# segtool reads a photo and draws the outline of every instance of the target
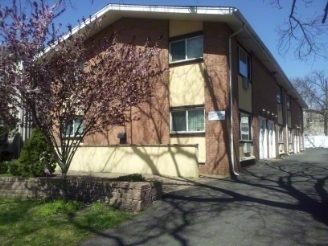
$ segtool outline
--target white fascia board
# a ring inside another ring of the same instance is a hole
[[[110,4],[109,4],[103,8],[87,19],[83,22],[72,29],[71,33],[68,33],[62,36],[62,40],[65,40],[72,35],[73,35],[79,31],[83,30],[86,25],[96,20],[100,20],[101,21],[105,14],[110,14],[110,12],[119,12],[122,17],[126,14],[134,12],[137,13],[143,12],[145,13],[172,14],[184,14],[207,15],[232,15],[236,10],[236,8],[230,7],[212,7],[194,6],[188,7],[190,6],[168,6],[134,5]],[[47,47],[42,55],[50,51],[52,49],[49,47]]]

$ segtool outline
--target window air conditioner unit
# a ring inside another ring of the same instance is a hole
[[[247,154],[251,153],[251,143],[244,143],[243,150],[244,154]]]
[[[250,82],[248,78],[244,77],[243,78],[242,80],[243,84],[243,88],[247,90],[249,89],[249,86]]]

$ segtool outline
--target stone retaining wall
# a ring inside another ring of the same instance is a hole
[[[161,197],[162,193],[161,183],[157,182],[120,182],[104,178],[76,177],[69,177],[67,181],[68,199],[89,202],[94,202],[96,201],[116,206],[121,209],[125,209],[135,211],[140,211],[150,206],[155,201]],[[62,188],[63,183],[61,178],[30,178],[8,177],[0,177],[0,196],[17,197],[21,197],[35,199],[52,199],[61,198],[63,193]]]

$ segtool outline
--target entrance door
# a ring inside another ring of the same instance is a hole
[[[276,152],[275,137],[275,133],[274,122],[269,120],[268,123],[268,132],[269,148],[269,158],[275,158],[276,156]]]
[[[266,119],[260,117],[259,120],[259,158],[262,159],[268,158],[267,157],[267,148],[268,144],[267,139],[267,134]]]

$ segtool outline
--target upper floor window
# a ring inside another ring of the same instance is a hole
[[[170,63],[172,63],[182,61],[186,61],[204,57],[203,56],[203,36],[194,36],[196,37],[187,38],[175,41],[170,42],[169,46],[170,52]]]
[[[281,87],[279,86],[277,86],[277,103],[280,104],[281,104]]]
[[[291,110],[291,96],[290,95],[286,95],[286,104],[287,110],[291,111],[289,110]]]
[[[251,115],[244,113],[240,113],[240,140],[243,141],[248,141],[252,140],[251,131]]]
[[[205,128],[204,119],[204,109],[202,108],[200,109],[196,109],[173,111],[171,113],[171,132],[204,132]]]
[[[251,80],[251,62],[250,57],[242,48],[238,47],[238,51],[239,69],[239,74],[248,79]]]

